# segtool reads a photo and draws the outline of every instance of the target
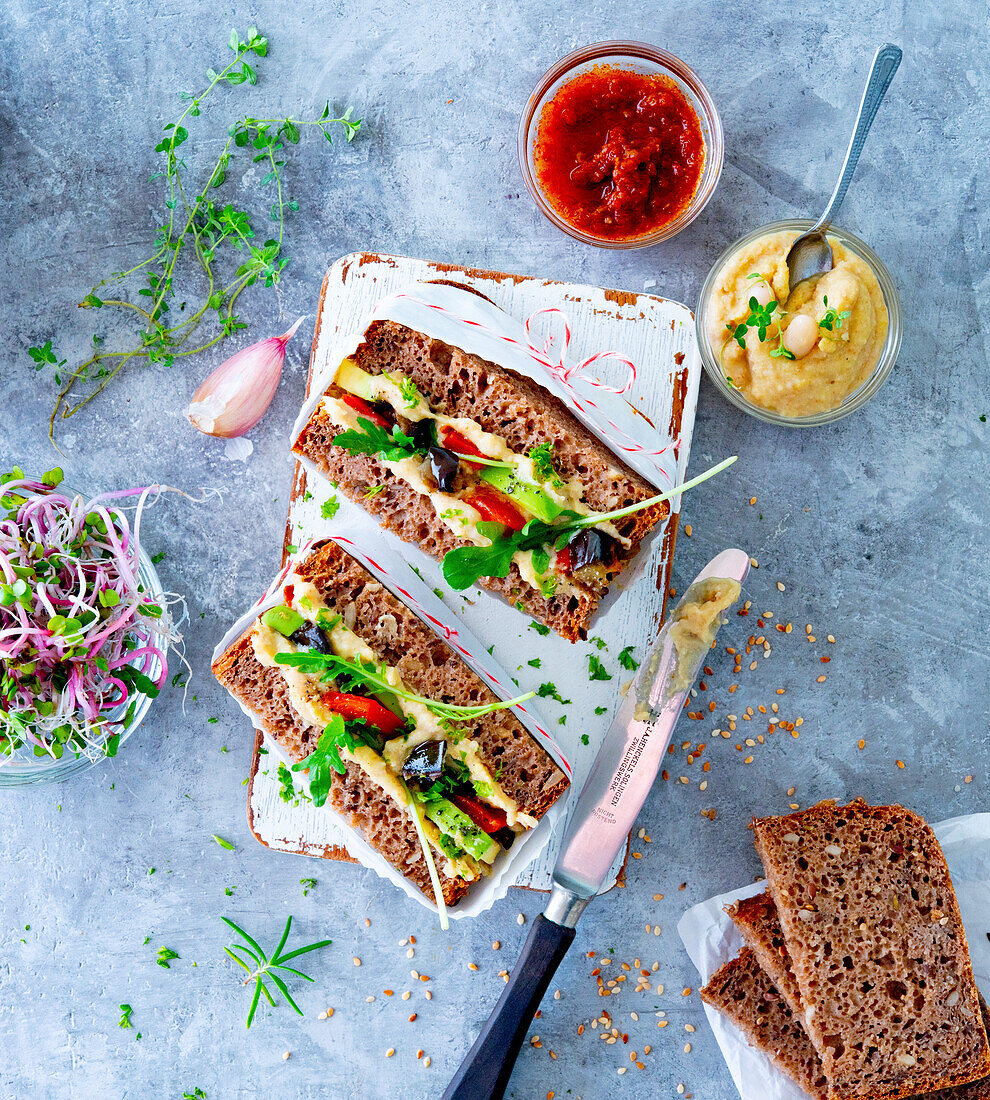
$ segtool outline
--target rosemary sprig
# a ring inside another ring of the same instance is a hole
[[[333,940],[326,939],[282,954],[289,936],[292,920],[291,914],[287,919],[281,938],[274,952],[269,956],[248,933],[228,918],[221,917],[222,921],[241,937],[244,942],[232,944],[224,948],[224,952],[248,973],[248,977],[244,981],[244,986],[254,981],[255,985],[245,1027],[251,1027],[262,994],[272,1008],[277,1003],[266,983],[266,978],[300,1016],[304,1014],[290,994],[283,978],[275,972],[276,969],[298,976],[309,982],[315,981],[312,977],[292,967],[285,965],[289,960],[330,945]],[[238,954],[243,952],[254,962],[254,968]]]
[[[349,143],[358,131],[362,121],[352,119],[350,110],[332,119],[328,101],[320,116],[306,119],[242,117],[230,125],[226,142],[201,187],[194,191],[188,180],[184,146],[189,137],[188,123],[201,114],[204,102],[221,86],[254,85],[258,76],[246,58],[267,56],[269,41],[251,26],[245,39],[233,30],[228,43],[234,58],[220,70],[207,69],[206,85],[195,94],[182,93],[187,105],[175,121],[167,123],[155,151],[163,156],[163,167],[150,178],[164,179],[167,216],[157,231],[153,253],[135,265],[99,281],[79,303],[80,308],[121,312],[137,321],[135,344],[121,350],[105,350],[102,337],[93,335],[93,354],[65,373],[66,362],[52,350],[52,339],[28,349],[38,371],[52,366],[59,389],[49,423],[49,435],[53,440],[56,419],[72,416],[98,395],[129,362],[172,364],[178,358],[195,355],[217,344],[247,325],[234,310],[241,291],[259,281],[266,287],[276,286],[288,261],[282,247],[286,212],[299,210],[299,203],[286,193],[282,172],[287,146],[299,143],[303,129],[316,129],[332,144],[331,129],[340,125]],[[217,199],[235,150],[252,151],[254,162],[266,168],[260,186],[273,189],[270,216],[278,228],[259,246],[249,213]],[[206,283],[197,306],[197,296],[183,286],[178,298],[178,319],[169,317],[181,260],[191,259]],[[144,281],[131,301],[122,288],[104,297],[104,286],[122,287],[129,278]],[[232,277],[221,276],[217,262],[221,256],[238,261]],[[214,333],[198,340],[191,338],[206,318],[215,322]],[[89,392],[76,400],[73,389],[88,384]]]

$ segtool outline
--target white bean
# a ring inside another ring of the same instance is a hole
[[[752,281],[749,297],[755,297],[760,306],[765,307],[770,301],[774,300],[775,296],[773,289],[765,280],[761,279]],[[748,304],[749,298],[746,299]]]
[[[815,345],[818,335],[818,327],[813,318],[804,314],[797,314],[785,330],[783,340],[784,346],[797,358],[801,358],[808,354]]]

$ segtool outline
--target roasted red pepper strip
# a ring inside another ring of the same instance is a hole
[[[461,793],[452,793],[449,797],[450,801],[465,813],[477,825],[483,830],[491,835],[507,827],[507,817],[503,810],[489,805],[472,795]]]
[[[368,403],[358,396],[345,392],[340,399],[356,412],[382,428],[389,430],[392,426],[386,418],[372,408]]]
[[[499,523],[515,531],[522,530],[527,521],[521,512],[511,503],[495,490],[479,486],[466,493],[463,499],[480,513],[483,519]]]
[[[388,737],[394,734],[405,725],[406,720],[373,699],[357,695],[327,691],[321,697],[322,701],[327,707],[347,720],[362,720],[380,731]]]
[[[571,575],[572,569],[572,556],[570,546],[565,546],[563,549],[557,552],[555,560],[555,572],[567,576]]]
[[[447,449],[462,456],[473,456],[483,458],[487,457],[477,447],[461,434],[448,426],[443,426],[440,433],[443,446]]]

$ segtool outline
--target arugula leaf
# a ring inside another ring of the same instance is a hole
[[[293,764],[291,770],[297,772],[309,769],[309,777],[310,791],[314,807],[322,807],[325,803],[330,789],[333,771],[341,775],[346,774],[346,768],[340,756],[340,746],[346,734],[343,716],[334,715],[324,729],[318,740],[317,747],[303,760]]]
[[[386,674],[386,667],[358,658],[350,659],[334,654],[324,654],[311,650],[293,653],[278,653],[275,658],[276,663],[296,668],[305,673],[319,675],[323,682],[335,681],[340,689],[346,692],[356,688],[362,688],[374,692],[386,692],[410,702],[420,703],[441,718],[456,721],[473,721],[489,713],[516,705],[532,697],[532,693],[509,700],[474,706],[462,706],[431,699],[398,687],[390,682]],[[299,765],[294,765],[293,770],[299,770]]]
[[[411,438],[395,425],[389,432],[363,416],[356,419],[361,430],[349,429],[337,434],[332,441],[334,445],[342,447],[352,455],[380,455],[390,461],[397,461],[422,453]]]

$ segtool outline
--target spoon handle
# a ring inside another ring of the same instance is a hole
[[[840,175],[825,211],[811,232],[825,231],[841,205],[852,178],[876,113],[895,74],[902,58],[902,50],[897,46],[887,42],[877,50],[863,95],[855,127]]]

